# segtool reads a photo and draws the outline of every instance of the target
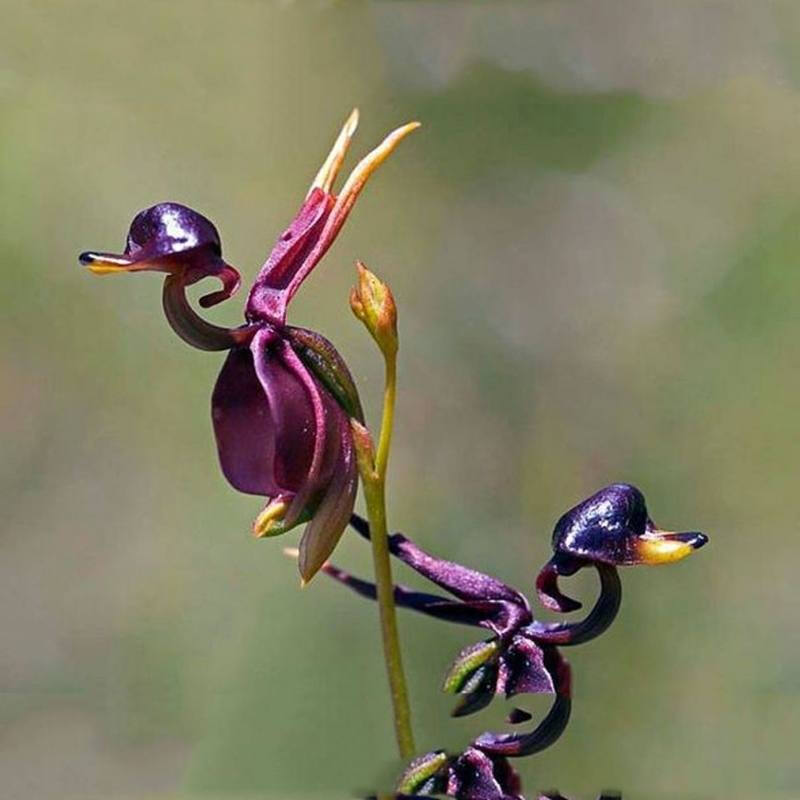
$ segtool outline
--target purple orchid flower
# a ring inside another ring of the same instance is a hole
[[[436,795],[451,797],[461,800],[523,800],[519,775],[503,756],[491,756],[472,746],[461,753],[452,757],[443,751],[433,751],[417,758],[406,768],[396,786],[400,796],[415,798]]]
[[[469,747],[462,753],[450,756],[443,751],[433,751],[417,758],[406,768],[398,783],[397,794],[391,796],[397,800],[431,800],[435,796],[453,797],[457,800],[524,800],[520,777],[505,757],[490,755],[474,747]],[[566,800],[557,790],[538,795],[540,800]],[[599,796],[599,800],[619,800],[620,794],[605,792]]]
[[[253,524],[256,537],[277,535],[309,520],[300,544],[299,567],[304,582],[310,580],[331,553],[348,522],[356,496],[358,478],[349,418],[364,419],[351,374],[331,343],[320,334],[285,323],[288,303],[336,238],[366,180],[418,123],[411,123],[396,130],[358,164],[337,196],[332,188],[359,120],[355,110],[347,121],[315,179],[297,215],[280,237],[259,273],[247,299],[244,325],[230,330],[205,321],[190,307],[185,288],[207,277],[219,278],[223,288],[199,299],[206,308],[230,297],[239,286],[239,273],[222,259],[220,237],[214,225],[199,213],[177,203],[163,203],[142,211],[134,219],[122,254],[87,252],[79,260],[97,274],[140,271],[164,271],[163,307],[169,323],[180,337],[200,350],[229,350],[212,395],[212,418],[221,466],[226,479],[239,491],[265,496],[268,502]]]
[[[528,601],[520,592],[495,578],[463,566],[431,556],[399,532],[389,537],[390,553],[457,599],[395,586],[395,604],[442,620],[485,628],[493,634],[490,639],[470,645],[457,656],[444,681],[443,690],[463,696],[453,713],[457,717],[483,709],[498,693],[510,697],[523,693],[547,693],[556,696],[548,714],[531,733],[483,733],[471,745],[491,757],[528,755],[550,746],[566,728],[571,710],[571,682],[569,666],[556,647],[583,644],[604,632],[617,616],[621,601],[621,584],[616,566],[640,563],[666,563],[680,559],[706,544],[708,538],[699,533],[660,532],[649,518],[642,493],[633,486],[618,483],[602,490],[567,512],[556,525],[553,540],[555,555],[538,576],[537,587],[544,604],[561,611],[579,608],[580,604],[558,592],[557,578],[591,565],[598,571],[601,592],[587,617],[575,622],[542,623],[534,619]],[[332,564],[323,565],[324,572],[363,596],[375,599],[375,585],[350,575]],[[369,525],[355,514],[350,523],[365,539],[369,537]],[[530,719],[529,713],[514,708],[507,721],[516,725]]]

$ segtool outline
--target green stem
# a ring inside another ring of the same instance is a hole
[[[375,462],[375,471],[381,483],[385,484],[390,449],[393,431],[395,402],[396,396],[396,354],[385,355],[385,385],[381,427]]]
[[[411,728],[410,709],[398,635],[391,568],[388,545],[388,533],[385,498],[385,483],[392,432],[396,391],[396,367],[394,353],[385,357],[386,373],[382,422],[377,453],[374,462],[368,437],[355,436],[359,467],[370,528],[376,587],[384,654],[393,707],[395,732],[401,758],[409,759],[416,753]]]

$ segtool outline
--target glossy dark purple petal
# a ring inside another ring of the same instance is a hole
[[[240,349],[232,350],[220,374],[212,398],[212,415],[223,472],[234,487],[242,491],[270,496],[280,493],[303,494],[303,505],[330,480],[339,444],[338,439],[326,450],[328,443],[324,402],[314,383],[289,346],[268,328],[262,328],[254,337],[249,350]]]
[[[484,626],[488,616],[495,612],[494,605],[488,611],[485,604],[478,604],[477,607],[428,593],[417,591],[401,585],[394,585],[394,601],[398,607],[410,609],[438,619],[471,626]],[[375,584],[352,575],[333,564],[325,564],[322,569],[328,575],[362,596],[375,601],[377,595]]]
[[[436,584],[463,600],[505,600],[524,609],[529,609],[527,599],[513,588],[493,577],[458,564],[432,556],[402,534],[396,533],[389,537],[390,552],[413,569]],[[351,524],[357,532],[365,538],[370,539],[369,525],[363,518],[353,515]]]
[[[492,759],[486,753],[474,748],[468,748],[451,764],[447,790],[447,794],[460,800],[497,800],[506,794],[495,776],[495,765]]]
[[[316,506],[319,491],[335,478],[340,481],[340,489],[345,487],[348,478],[342,471],[354,474],[354,465],[350,457],[344,465],[342,455],[342,428],[348,426],[345,416],[332,397],[318,382],[301,361],[288,342],[282,339],[276,344],[281,366],[303,390],[303,400],[294,392],[289,380],[283,382],[270,367],[269,358],[255,360],[256,371],[274,410],[277,428],[275,466],[280,482],[282,475],[287,482],[298,480],[296,494],[285,517],[287,526],[291,525],[313,501]],[[255,338],[252,347],[254,355],[261,350]],[[352,447],[348,429],[347,446]],[[269,353],[271,348],[267,345],[263,352]],[[301,411],[302,401],[308,405]],[[327,514],[333,510],[329,504]],[[348,514],[352,512],[352,502]]]
[[[238,491],[271,497],[281,492],[283,487],[277,486],[274,471],[276,427],[264,389],[255,372],[252,353],[249,348],[238,348],[230,351],[217,380],[212,397],[212,418],[222,472],[229,481]]]
[[[554,679],[545,664],[543,650],[533,641],[523,636],[513,636],[513,638],[500,655],[497,691],[504,693],[507,698],[522,693],[555,693]]]

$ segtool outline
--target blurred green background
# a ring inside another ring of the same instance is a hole
[[[326,333],[349,360],[374,421],[382,375],[375,351],[346,306],[357,257],[394,286],[401,318],[401,386],[390,492],[390,521],[435,552],[485,569],[530,592],[559,514],[612,480],[639,484],[661,526],[706,530],[712,546],[677,567],[625,571],[623,612],[605,637],[569,653],[575,673],[574,719],[563,738],[546,753],[519,762],[528,792],[556,785],[579,798],[616,786],[629,797],[797,797],[800,792],[800,641],[797,567],[800,356],[800,8],[796,2],[646,0],[493,2],[188,2],[4,2],[0,3],[0,250],[4,295],[0,320],[0,507],[0,781],[3,798],[344,798],[389,785],[397,772],[374,608],[320,578],[300,592],[295,567],[280,552],[298,538],[257,542],[247,532],[260,501],[233,491],[219,473],[209,422],[209,394],[222,358],[190,350],[171,333],[160,312],[160,280],[153,276],[93,279],[76,264],[80,250],[120,248],[133,213],[162,199],[190,203],[217,222],[228,258],[250,279],[292,214],[347,112],[357,104],[363,113],[352,162],[402,121],[424,122],[368,187],[340,240],[292,305],[291,320]],[[507,707],[454,723],[438,686],[447,663],[476,633],[401,616],[419,748],[460,747],[479,731],[500,723]],[[335,557],[357,573],[369,573],[369,552],[349,535]],[[244,293],[212,314],[217,321],[239,322]]]

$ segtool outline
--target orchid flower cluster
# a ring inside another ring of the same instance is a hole
[[[205,351],[228,351],[212,394],[211,415],[222,473],[235,489],[267,499],[252,528],[256,538],[272,537],[306,524],[295,555],[304,584],[321,571],[358,594],[377,601],[400,755],[408,759],[415,753],[394,608],[406,608],[448,622],[485,629],[490,637],[467,646],[457,655],[444,680],[443,689],[459,697],[453,716],[476,714],[499,695],[548,694],[554,697],[550,710],[531,732],[488,732],[478,735],[460,755],[436,750],[415,758],[401,777],[393,797],[449,796],[461,800],[522,800],[520,780],[507,759],[530,755],[550,746],[566,728],[571,710],[571,672],[559,648],[583,644],[604,632],[617,615],[621,600],[620,566],[667,563],[680,560],[705,544],[708,538],[697,532],[678,533],[659,530],[650,519],[642,492],[627,483],[608,486],[566,512],[554,526],[552,558],[540,571],[535,584],[540,602],[553,612],[577,611],[582,605],[561,591],[558,580],[586,568],[596,569],[601,589],[592,610],[579,622],[537,622],[526,597],[514,588],[482,572],[432,556],[401,533],[388,535],[384,494],[396,388],[397,311],[390,288],[360,263],[349,305],[380,348],[386,368],[383,414],[378,439],[369,431],[351,372],[331,342],[317,332],[287,324],[288,303],[334,242],[368,178],[418,124],[413,122],[396,129],[358,164],[337,194],[333,187],[358,124],[356,110],[348,118],[291,223],[279,237],[248,294],[243,325],[229,329],[206,321],[192,308],[185,290],[205,278],[217,278],[220,288],[199,298],[205,309],[231,297],[241,285],[238,271],[223,259],[220,236],[214,224],[198,212],[172,201],[158,204],[135,215],[122,253],[84,252],[79,260],[97,274],[147,271],[164,272],[163,309],[170,326],[186,343]],[[328,560],[348,524],[373,546],[375,582],[352,576]],[[448,596],[393,585],[390,554],[440,588]],[[353,514],[360,476],[369,520]],[[506,720],[515,727],[531,720],[529,712],[514,707]]]
[[[470,645],[458,654],[445,676],[442,690],[461,696],[452,716],[470,715],[486,707],[497,694],[512,698],[522,694],[549,694],[555,696],[549,712],[531,732],[519,733],[486,732],[477,737],[464,752],[455,756],[436,750],[414,760],[399,780],[399,797],[449,796],[461,800],[520,800],[519,779],[506,759],[534,754],[553,744],[565,730],[571,713],[571,670],[557,648],[582,644],[602,634],[615,619],[621,604],[621,584],[617,566],[665,564],[682,559],[707,543],[707,536],[698,532],[674,532],[659,530],[649,517],[644,496],[636,487],[622,483],[604,488],[565,513],[556,524],[552,540],[554,554],[535,580],[541,604],[555,611],[580,610],[582,604],[561,592],[557,579],[591,567],[597,571],[601,589],[590,612],[580,621],[543,623],[534,619],[528,601],[520,592],[493,577],[461,565],[433,557],[400,533],[390,536],[389,547],[393,556],[458,599],[454,599],[395,586],[396,605],[439,619],[489,630],[491,638]],[[322,568],[328,575],[363,596],[375,598],[374,584],[354,577],[330,563]],[[515,727],[533,718],[526,710],[514,707],[506,720]],[[350,524],[364,537],[369,537],[369,526],[355,514]]]

